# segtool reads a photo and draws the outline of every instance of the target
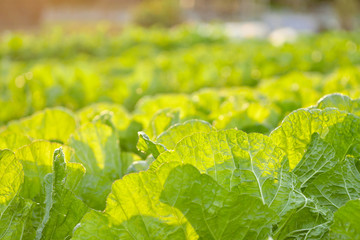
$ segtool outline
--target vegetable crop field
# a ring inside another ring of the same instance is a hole
[[[301,35],[294,41],[280,44],[264,39],[241,40],[228,38],[220,26],[194,26],[182,25],[171,29],[124,28],[119,34],[101,26],[91,31],[65,33],[62,28],[35,33],[4,33],[0,38],[0,239],[27,239],[175,240],[196,239],[211,240],[360,239],[360,32],[330,32],[313,35]]]

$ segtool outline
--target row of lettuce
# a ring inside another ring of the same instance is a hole
[[[341,68],[326,75],[315,73],[303,73],[296,71],[281,76],[263,80],[255,87],[236,86],[229,88],[221,86],[221,79],[217,88],[206,88],[207,84],[197,79],[191,79],[174,83],[157,79],[149,82],[143,81],[143,86],[133,81],[114,81],[112,85],[108,80],[96,78],[96,81],[90,76],[97,76],[95,72],[90,75],[84,74],[81,80],[74,80],[62,81],[72,75],[65,72],[61,73],[62,79],[60,84],[48,77],[49,72],[57,72],[56,68],[49,65],[45,75],[40,79],[27,80],[26,74],[17,78],[6,87],[0,88],[1,93],[0,102],[2,109],[0,113],[0,122],[6,122],[29,114],[36,110],[41,110],[49,106],[64,106],[70,109],[77,109],[84,105],[85,107],[97,102],[106,102],[120,104],[125,108],[119,110],[132,119],[134,118],[143,125],[140,129],[146,128],[154,114],[160,109],[178,107],[181,111],[181,117],[188,119],[195,118],[200,118],[210,122],[216,121],[216,127],[220,128],[231,127],[236,127],[240,129],[251,128],[254,123],[258,122],[262,123],[262,129],[256,130],[265,133],[271,131],[285,115],[296,109],[309,106],[313,104],[324,95],[335,92],[339,92],[355,98],[360,96],[360,74],[359,67],[355,66]],[[164,87],[168,86],[173,89],[177,89],[175,93],[166,93],[169,91],[160,91],[157,83]],[[200,90],[193,92],[188,89],[188,93],[181,91],[188,88],[184,85],[190,86],[199,84]],[[142,90],[143,89],[152,89],[150,93]],[[74,87],[65,88],[68,83]],[[22,88],[18,88],[19,81],[22,84]],[[236,117],[243,120],[236,122]],[[127,123],[118,123],[122,126]],[[134,106],[129,110],[129,105]]]
[[[5,239],[236,239],[360,239],[358,219],[360,215],[360,100],[334,93],[321,99],[315,106],[294,111],[285,117],[280,125],[269,134],[249,133],[236,129],[217,129],[215,125],[199,119],[186,120],[178,113],[169,109],[156,113],[147,131],[139,133],[137,146],[141,153],[126,148],[123,144],[128,133],[121,126],[126,124],[118,105],[94,105],[74,113],[64,109],[48,109],[26,118],[10,122],[0,133],[0,160],[0,236]],[[174,119],[184,119],[174,125]]]
[[[63,106],[75,111],[95,102],[107,101],[124,105],[128,111],[133,111],[139,99],[161,93],[192,93],[204,88],[254,87],[272,85],[272,80],[281,76],[286,86],[290,85],[298,72],[308,72],[306,78],[314,82],[309,88],[314,88],[319,93],[316,99],[335,91],[347,91],[350,85],[352,89],[357,89],[359,78],[358,70],[355,66],[360,64],[359,33],[325,33],[313,36],[299,36],[297,41],[276,47],[266,40],[234,40],[226,37],[221,26],[182,26],[170,30],[133,28],[125,29],[119,34],[102,27],[97,31],[69,33],[64,30],[58,29],[33,35],[11,33],[0,36],[0,104],[4,107],[0,114],[0,124],[26,116],[48,107]],[[295,85],[289,96],[282,96],[283,99],[305,94]],[[326,79],[324,85],[319,84],[320,74],[322,79]],[[280,89],[276,86],[267,93]]]

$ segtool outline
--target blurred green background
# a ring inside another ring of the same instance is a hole
[[[267,133],[277,126],[280,120],[292,110],[313,105],[326,93],[341,92],[354,98],[359,96],[360,35],[358,30],[359,14],[359,2],[355,0],[331,1],[252,1],[238,0],[216,1],[188,0],[128,1],[102,0],[50,1],[1,0],[0,14],[2,31],[0,36],[0,121],[2,125],[48,107],[63,106],[75,112],[96,103],[116,104],[116,108],[127,116],[123,129],[131,125],[133,131],[148,129],[159,113],[174,114],[180,122],[196,117],[208,121],[218,128],[236,127],[248,131],[258,131]]]

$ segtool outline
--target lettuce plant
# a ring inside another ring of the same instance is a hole
[[[0,236],[4,239],[219,239],[360,239],[360,229],[358,221],[360,209],[360,129],[358,100],[339,94],[324,96],[316,105],[305,109],[299,109],[286,116],[280,125],[269,134],[249,133],[236,129],[215,129],[212,124],[196,119],[181,122],[175,111],[163,110],[155,115],[147,132],[140,132],[137,146],[142,153],[143,159],[134,153],[124,151],[120,142],[123,127],[119,118],[113,123],[112,116],[125,116],[120,110],[112,114],[99,105],[92,110],[88,108],[75,114],[63,109],[49,109],[22,120],[11,122],[1,133],[1,146],[8,149],[0,150]],[[142,161],[142,169],[137,168]]]

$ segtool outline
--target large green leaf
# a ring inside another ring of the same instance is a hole
[[[110,191],[111,185],[113,181],[122,177],[126,172],[129,162],[126,158],[123,162],[121,158],[119,142],[117,133],[110,127],[98,121],[99,122],[88,123],[81,126],[73,135],[69,140],[70,146],[74,148],[75,153],[70,161],[80,163],[86,168],[86,173],[84,178],[81,183],[81,197],[88,205],[96,209],[103,209],[105,206],[105,200]]]
[[[292,172],[297,176],[297,181],[294,186],[296,192],[304,197],[304,205],[300,208],[290,208],[288,212],[282,216],[281,221],[278,222],[274,235],[274,239],[320,239],[326,236],[329,227],[330,221],[332,215],[325,203],[318,198],[320,194],[314,194],[315,190],[311,190],[307,195],[309,189],[313,189],[314,185],[319,188],[327,185],[327,180],[324,178],[317,182],[318,178],[325,174],[340,162],[338,157],[336,157],[334,148],[328,143],[320,138],[319,133],[314,133],[303,157],[301,160]]]
[[[41,139],[66,143],[69,137],[74,131],[76,127],[76,122],[73,114],[69,111],[62,108],[55,108],[53,109],[47,109],[43,111],[38,112],[31,116],[17,121],[10,122],[8,125],[8,130],[17,133],[24,134],[34,139]]]
[[[0,220],[0,239],[21,239],[24,235],[26,239],[31,239],[34,233],[31,228],[28,227],[30,217],[33,206],[33,202],[29,200],[25,200],[19,197],[19,192],[24,179],[24,173],[20,162],[15,157],[14,153],[8,150],[0,150],[0,200],[0,209],[1,213]]]
[[[306,198],[296,190],[297,181],[294,175],[290,173],[286,157],[282,150],[277,147],[272,143],[270,138],[264,135],[255,133],[248,134],[238,130],[227,130],[223,131],[216,131],[208,133],[196,133],[183,139],[178,143],[173,151],[163,152],[153,164],[151,168],[155,169],[165,162],[180,162],[186,164],[191,164],[197,168],[201,173],[205,173],[211,176],[221,186],[230,191],[235,189],[242,194],[246,194],[260,198],[264,204],[268,204],[271,208],[276,209],[280,215],[291,209],[302,205]]]
[[[162,133],[156,138],[156,142],[164,145],[169,150],[170,150],[174,149],[177,143],[185,137],[189,136],[195,133],[198,133],[202,132],[207,133],[211,131],[215,130],[210,124],[204,121],[200,120],[192,119],[194,120],[189,120],[181,124],[176,124],[172,126],[167,130]]]
[[[316,108],[322,109],[329,108],[336,108],[340,110],[346,111],[350,113],[352,113],[358,116],[360,116],[360,101],[359,99],[355,99],[353,100],[349,97],[345,95],[336,93],[335,94],[331,94],[326,96],[319,100],[319,101],[316,106]]]
[[[9,149],[14,150],[30,143],[31,141],[28,136],[25,135],[18,132],[13,132],[9,130],[6,130],[2,132],[0,130],[0,149]]]
[[[44,194],[45,185],[44,181],[44,177],[48,174],[52,172],[53,163],[52,158],[54,151],[58,148],[62,146],[68,161],[73,153],[73,150],[70,148],[62,145],[58,143],[54,143],[42,140],[38,141],[35,141],[28,145],[21,148],[16,151],[16,156],[22,164],[23,166],[25,176],[23,185],[22,190],[22,196],[26,198],[32,199],[40,203],[40,195]],[[68,187],[75,190],[78,180],[75,178],[79,175],[75,173],[74,178],[68,178]],[[80,171],[79,176],[83,174],[84,170],[82,166],[76,166],[79,164],[71,164],[71,167],[69,167],[69,171]],[[76,181],[71,183],[70,181]]]
[[[342,111],[347,111],[345,112],[351,113],[359,117],[360,117],[360,99],[355,99],[353,100],[349,97],[345,95],[337,93],[333,93],[335,94],[330,94],[320,99],[316,106],[313,107],[316,108],[321,109],[332,108],[336,108]],[[339,133],[345,137],[350,137],[343,134],[343,129],[341,128],[349,129],[346,131],[349,131],[350,126],[350,130],[355,128],[355,132],[352,134],[356,136],[360,133],[357,132],[357,125],[355,121],[355,124],[348,123],[349,126],[347,127],[340,126],[335,134],[333,134],[333,138],[338,139],[337,133],[338,135]],[[359,156],[360,154],[360,146],[357,141],[356,143],[355,141],[353,142],[355,146],[350,145],[345,145],[350,151],[353,155]],[[348,144],[344,140],[345,144]],[[339,142],[341,145],[342,141]]]
[[[20,162],[15,157],[14,153],[8,150],[0,150],[0,213],[3,213],[13,198],[17,195],[24,180],[24,174],[22,166]]]
[[[342,206],[347,202],[354,199],[360,198],[360,174],[356,166],[359,161],[348,156],[345,160],[337,164],[331,169],[321,174],[313,180],[309,186],[305,189],[304,193],[308,196],[313,198],[316,197],[320,204],[329,208],[334,211],[335,211]]]
[[[89,173],[105,171],[109,172],[111,177],[115,177],[119,174],[123,174],[117,170],[121,168],[120,153],[119,144],[116,132],[108,126],[99,122],[83,124],[73,135],[69,140],[70,146],[74,147],[75,153],[73,160],[83,164]]]
[[[235,192],[230,192],[219,185],[210,177],[205,174],[201,175],[198,170],[189,165],[177,168],[180,163],[173,162],[161,164],[155,172],[151,170],[125,176],[122,180],[118,180],[113,184],[112,191],[107,200],[107,205],[104,213],[90,212],[83,219],[79,227],[75,230],[74,239],[90,239],[89,234],[97,238],[112,239],[194,239],[202,238],[209,239],[233,239],[235,235],[237,239],[245,239],[249,237],[253,239],[265,239],[270,233],[271,227],[277,218],[276,214],[271,210],[258,198],[247,195],[240,195]],[[94,226],[101,226],[99,230],[94,232]]]
[[[328,212],[320,206],[313,202],[308,202],[306,206],[302,208],[298,209],[294,209],[286,214],[277,225],[277,227],[274,232],[273,239],[280,240],[297,239],[295,240],[306,239],[326,239],[327,233],[329,228],[330,222],[328,218]]]
[[[142,132],[138,132],[139,138],[137,145],[137,148],[143,152],[148,154],[152,154],[155,159],[162,153],[167,150],[174,149],[176,144],[182,139],[187,136],[189,136],[195,133],[204,132],[209,132],[214,130],[209,123],[199,120],[189,120],[181,124],[176,124],[171,127],[167,130],[160,134],[155,140],[151,140],[151,139],[146,133]]]
[[[36,233],[36,239],[66,239],[71,237],[73,228],[75,227],[82,218],[84,214],[88,211],[88,207],[69,190],[65,186],[67,175],[67,169],[64,153],[61,148],[55,150],[53,160],[53,172],[45,176],[45,209],[42,221],[38,227]]]
[[[303,157],[293,170],[293,173],[297,175],[299,180],[300,188],[306,187],[315,177],[329,170],[338,163],[339,159],[336,157],[334,148],[328,143],[320,138],[320,136],[317,132],[312,135],[311,141]]]
[[[112,118],[111,118],[114,125],[118,130],[124,130],[130,123],[130,118],[129,114],[126,109],[125,109],[120,105],[109,103],[98,103],[91,105],[84,108],[80,110],[76,113],[79,119],[81,124],[85,124],[86,123],[91,122],[98,116],[102,114],[107,113],[111,114]]]
[[[349,158],[343,159],[336,156],[334,148],[328,143],[320,138],[319,134],[314,133],[312,137],[311,142],[308,146],[307,150],[302,159],[293,171],[298,177],[299,181],[298,186],[302,189],[303,193],[307,198],[306,203],[302,209],[290,212],[284,216],[282,220],[278,225],[278,229],[275,235],[276,239],[286,239],[290,238],[303,239],[318,239],[322,238],[327,239],[327,234],[333,213],[335,211],[349,200],[360,197],[360,175],[357,169],[355,159]]]
[[[53,153],[57,148],[62,147],[66,155],[66,160],[68,161],[73,153],[72,149],[57,143],[50,142],[42,140],[39,140],[21,148],[16,151],[16,155],[20,162],[22,163],[24,171],[24,182],[22,185],[21,194],[20,196],[28,201],[27,205],[34,202],[30,213],[31,217],[29,225],[25,228],[31,232],[36,230],[41,222],[46,212],[46,199],[49,186],[49,181],[47,176],[53,172]],[[67,163],[66,176],[63,187],[73,194],[79,193],[79,184],[85,172],[84,167],[78,163]],[[26,205],[20,201],[19,204]]]
[[[0,223],[0,238],[3,239],[15,239],[13,240],[19,239],[30,240],[34,239],[35,235],[35,230],[31,226],[31,218],[33,213],[32,211],[35,206],[35,202],[16,196],[7,207],[5,211],[1,214]]]
[[[178,110],[168,109],[170,108],[167,108],[157,111],[148,124],[145,131],[149,136],[152,139],[156,139],[157,137],[171,126],[178,123],[180,120],[180,114]]]
[[[88,233],[93,233],[95,238],[104,237],[104,239],[187,239],[197,239],[197,235],[179,210],[160,201],[161,193],[164,187],[164,184],[172,169],[180,163],[173,163],[164,164],[155,172],[150,170],[133,174],[126,175],[120,180],[115,181],[112,186],[112,190],[107,199],[107,205],[104,213],[92,212],[88,213],[81,222],[80,226],[75,230],[74,239],[90,239]],[[93,226],[102,226],[98,231],[94,232]]]
[[[281,164],[285,157],[284,153],[280,149],[273,145],[267,136],[259,134],[250,134],[237,130],[225,130],[221,131],[216,131],[208,133],[196,133],[181,140],[177,145],[174,150],[166,152],[159,156],[158,164],[171,161],[177,161],[194,165],[200,172],[209,174],[223,187],[230,190],[234,187],[241,183],[241,179],[248,177],[256,181],[263,177],[274,175],[281,168]],[[261,194],[258,188],[256,195]],[[247,171],[251,174],[246,174]]]
[[[191,99],[188,95],[184,94],[164,94],[151,97],[147,96],[139,100],[135,107],[134,116],[137,120],[143,124],[143,126],[148,126],[148,124],[157,112],[162,109],[169,109],[169,108],[180,111],[180,119],[191,116],[195,115],[195,107]]]
[[[334,216],[334,222],[331,226],[331,231],[330,233],[331,239],[342,239],[351,240],[360,239],[360,227],[359,223],[360,213],[360,199],[348,201],[345,205],[338,209]]]
[[[196,168],[190,165],[185,165],[174,168],[170,173],[164,185],[164,189],[160,200],[181,210],[185,216],[189,221],[201,239],[265,239],[270,235],[271,227],[277,220],[277,215],[262,203],[261,199],[247,195],[240,195],[234,192],[230,192],[222,187],[212,178],[205,174],[200,174]]]
[[[120,239],[120,237],[117,233],[117,229],[110,225],[108,216],[106,214],[91,209],[82,219],[80,224],[75,227],[73,237],[72,239],[85,240],[99,239],[106,240],[113,240]],[[129,239],[134,239],[133,237]]]
[[[246,101],[237,104],[235,108],[231,102],[226,102],[222,105],[224,113],[218,115],[216,120],[214,122],[214,126],[219,129],[223,129],[236,128],[242,130],[246,132],[255,132],[267,134],[270,132],[268,131],[275,127],[279,121],[279,114],[275,105],[271,105],[268,103],[260,103],[254,102],[250,103]]]
[[[336,154],[339,158],[343,158],[350,148],[358,142],[360,123],[360,119],[354,115],[335,109],[327,109],[323,110],[313,109],[300,109],[288,115],[284,120],[281,125],[271,133],[271,138],[275,144],[285,151],[289,159],[291,170],[297,165],[304,155],[307,147],[311,140],[311,138],[314,133],[318,133],[321,137],[331,144],[334,149]]]

